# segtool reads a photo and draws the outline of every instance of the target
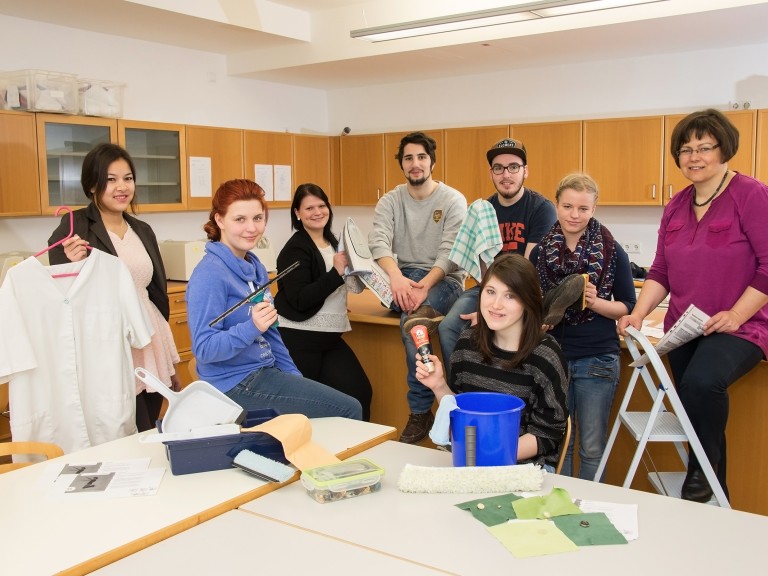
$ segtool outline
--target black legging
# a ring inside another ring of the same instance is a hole
[[[724,333],[716,333],[708,336],[699,337],[669,353],[669,362],[678,394],[695,431],[724,491],[728,494],[726,482],[726,450],[725,433],[729,410],[728,387],[748,372],[763,359],[762,350],[756,345],[742,338]],[[699,466],[695,455],[689,450],[689,466]]]
[[[362,404],[364,422],[370,420],[370,407],[372,396],[372,388],[364,370],[353,351],[343,339],[341,333],[334,333],[302,330],[280,327],[280,334],[295,364],[304,377],[317,381],[355,398]]]

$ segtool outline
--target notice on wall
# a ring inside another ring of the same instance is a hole
[[[273,171],[273,165],[259,164],[255,164],[254,169],[256,183],[260,185],[264,191],[267,201],[274,200]]]
[[[274,165],[274,175],[275,193],[274,200],[290,201],[292,197],[292,171],[290,165]]]
[[[211,157],[189,157],[190,179],[189,188],[191,197],[204,197],[208,198],[212,197],[212,182]]]

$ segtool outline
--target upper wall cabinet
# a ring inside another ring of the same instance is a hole
[[[187,205],[189,210],[210,210],[212,197],[222,182],[234,179],[244,178],[243,153],[243,130],[234,129],[194,126],[186,126],[186,133],[187,171],[188,175],[189,189],[187,196]],[[206,159],[210,160],[210,187],[206,191],[207,174],[195,174],[207,168]]]
[[[334,186],[332,180],[332,159],[331,140],[328,136],[305,135],[295,134],[293,138],[293,189],[303,183],[313,183],[322,188],[333,205],[335,201]]]
[[[41,210],[37,158],[35,117],[29,114],[10,111],[0,111],[0,216],[16,216],[39,215]]]
[[[293,136],[289,133],[250,131],[246,130],[244,134],[244,153],[245,177],[258,183],[265,189],[270,207],[275,208],[289,207],[294,187],[292,172],[293,152]],[[270,177],[272,181],[270,186]]]
[[[184,125],[122,120],[118,120],[118,141],[130,154],[136,167],[136,193],[141,212],[179,211],[187,209],[187,197],[186,142]]]
[[[583,131],[584,171],[594,178],[600,190],[600,204],[617,205],[662,205],[661,185],[662,181],[663,116],[650,117],[583,121]]]
[[[758,113],[757,127],[756,160],[755,175],[757,179],[764,183],[768,183],[768,110],[760,110]]]
[[[528,124],[510,126],[510,136],[522,142],[526,149],[528,169],[528,176],[525,181],[525,186],[540,193],[554,202],[556,189],[561,179],[568,174],[580,171],[582,167],[582,121]]]
[[[410,133],[408,132],[385,133],[384,152],[385,178],[385,192],[392,190],[398,185],[405,183],[405,177],[399,163],[396,158],[400,143],[403,137]],[[436,159],[434,168],[432,174],[433,179],[437,181],[443,181],[445,172],[444,160],[445,156],[444,151],[444,132],[441,130],[424,131],[424,133],[436,141]]]
[[[750,176],[755,175],[755,150],[757,115],[756,111],[750,110],[723,112],[739,131],[739,149],[735,156],[728,162],[728,168]],[[685,178],[676,164],[670,149],[672,131],[686,115],[665,115],[664,162],[664,200],[665,204],[677,192],[690,185],[690,181]]]
[[[463,193],[469,202],[492,195],[494,189],[486,156],[486,152],[497,142],[509,136],[509,125],[484,127],[448,129],[444,130],[445,138],[445,183]]]
[[[384,134],[372,134],[370,135],[355,135],[340,137],[340,204],[348,206],[359,205],[374,206],[382,195],[386,193],[385,172]]]
[[[53,114],[36,114],[38,152],[37,153],[40,187],[40,206],[43,214],[53,214],[59,206],[81,207],[89,203],[81,185],[81,174],[83,161],[87,153],[95,146],[102,143],[117,142],[117,121],[113,119],[57,115]],[[141,171],[137,168],[140,174],[136,175],[137,182],[141,182]]]

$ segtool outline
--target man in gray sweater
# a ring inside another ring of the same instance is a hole
[[[401,313],[401,334],[406,352],[408,391],[407,395],[410,411],[409,419],[400,437],[400,442],[417,443],[426,436],[434,420],[431,410],[434,399],[434,393],[415,379],[416,348],[409,331],[414,325],[424,324],[433,334],[439,321],[449,310],[463,290],[465,275],[448,257],[459,229],[466,215],[467,203],[465,197],[455,189],[432,179],[435,158],[436,142],[420,131],[405,136],[400,142],[397,159],[407,181],[382,197],[376,205],[373,228],[369,236],[369,245],[373,257],[389,276],[394,300],[392,310]]]

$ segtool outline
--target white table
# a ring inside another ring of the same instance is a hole
[[[77,463],[151,457],[151,467],[165,467],[166,472],[158,493],[153,496],[92,501],[51,499],[35,485],[48,463],[42,463],[0,475],[0,494],[2,498],[2,520],[0,524],[0,563],[2,574],[49,575],[54,573],[83,574],[194,526],[277,488],[236,469],[175,476],[170,473],[163,444],[157,443],[140,443],[136,435],[60,457],[59,461]],[[331,452],[345,458],[396,435],[395,428],[340,418],[312,419],[313,440]]]
[[[764,571],[765,553],[762,547],[768,540],[768,517],[760,516],[557,475],[546,475],[543,494],[555,487],[565,487],[574,498],[620,503],[638,504],[640,538],[626,545],[581,547],[578,552],[518,560],[503,548],[469,512],[458,509],[453,505],[479,496],[458,494],[405,494],[397,490],[396,481],[405,463],[435,466],[451,466],[451,455],[440,451],[392,442],[386,442],[361,453],[386,469],[380,492],[324,505],[313,501],[299,483],[291,485],[241,506],[241,510],[300,528],[325,534],[346,542],[363,546],[403,559],[462,575],[512,574],[523,568],[545,574],[596,574],[614,571],[623,575],[690,574],[728,574],[746,570]]]
[[[209,576],[217,574],[270,574],[328,576],[355,574],[370,576],[412,575],[437,576],[444,572],[403,560],[326,536],[263,518],[238,510],[233,510],[98,570],[93,574],[100,576],[135,576],[145,574],[180,574],[186,576]]]

